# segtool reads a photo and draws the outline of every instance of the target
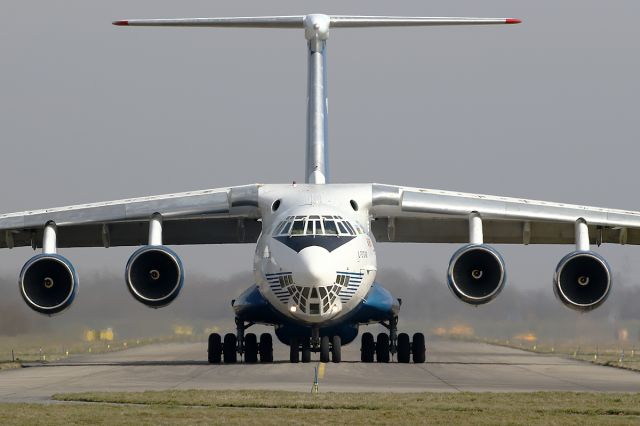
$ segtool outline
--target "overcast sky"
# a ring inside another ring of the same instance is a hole
[[[332,1],[318,2],[282,1],[221,2],[152,0],[95,2],[10,0],[2,3],[0,33],[0,211],[4,212],[258,182],[279,183],[304,180],[306,81],[306,47],[302,30],[138,28],[112,27],[111,20],[132,18],[191,17],[318,13],[385,15],[511,17],[523,19],[522,25],[488,27],[333,29],[328,44],[330,116],[330,168],[333,182],[377,182],[640,210],[638,129],[640,104],[639,1],[538,0],[534,1]],[[509,269],[510,286],[551,289],[552,272],[558,260],[572,247],[501,247]],[[417,277],[427,268],[443,274],[455,246],[380,244],[377,249],[380,269],[400,268]],[[188,270],[221,278],[251,268],[253,246],[178,247]],[[104,249],[63,250],[80,271],[122,271],[132,248]],[[622,284],[638,284],[640,252],[636,247],[601,247]],[[0,252],[0,274],[16,275],[32,252],[29,248]]]

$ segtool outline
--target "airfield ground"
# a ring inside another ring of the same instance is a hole
[[[318,394],[272,391],[162,391],[138,393],[97,393],[58,395],[57,399],[77,402],[70,404],[0,404],[0,424],[34,424],[43,423],[55,425],[92,424],[142,424],[275,424],[382,424],[407,425],[431,423],[442,424],[514,424],[543,425],[637,424],[640,420],[640,394],[546,393],[390,393],[322,393]],[[95,403],[80,404],[76,401],[90,401]]]
[[[419,422],[494,424],[504,423],[535,424],[640,424],[640,373],[592,364],[556,354],[538,354],[517,349],[476,342],[433,340],[428,343],[428,359],[426,364],[364,364],[359,362],[359,344],[343,348],[343,363],[324,365],[324,373],[319,381],[319,395],[310,395],[314,368],[319,364],[289,364],[287,347],[276,343],[274,364],[208,365],[205,360],[206,346],[203,342],[152,344],[109,353],[72,356],[55,362],[25,364],[25,368],[0,371],[0,424],[45,424],[104,423],[176,424],[181,423],[327,423],[388,423],[407,424]]]

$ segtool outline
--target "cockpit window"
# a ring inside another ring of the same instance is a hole
[[[291,235],[304,235],[305,224],[305,220],[299,220],[296,218],[297,219],[293,222],[293,226],[291,230]]]
[[[325,217],[324,222],[324,226],[326,234],[327,235],[338,235],[338,232],[335,223],[332,219],[326,219]]]
[[[351,224],[346,220],[339,216],[327,215],[324,216],[312,215],[310,216],[291,216],[279,223],[274,229],[273,236],[321,236],[325,235],[330,236],[354,236],[362,232],[360,227],[356,224]]]

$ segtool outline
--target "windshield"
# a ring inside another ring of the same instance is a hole
[[[273,236],[288,236],[292,237],[299,236],[353,236],[363,233],[362,228],[356,224],[351,224],[340,216],[328,215],[311,215],[309,216],[290,216],[276,225],[274,229]]]

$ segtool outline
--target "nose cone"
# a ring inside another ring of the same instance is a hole
[[[326,249],[316,246],[311,246],[305,248],[299,252],[295,263],[292,268],[293,275],[295,282],[299,285],[307,287],[324,286],[331,284],[335,281],[336,269],[334,265],[330,254]]]

